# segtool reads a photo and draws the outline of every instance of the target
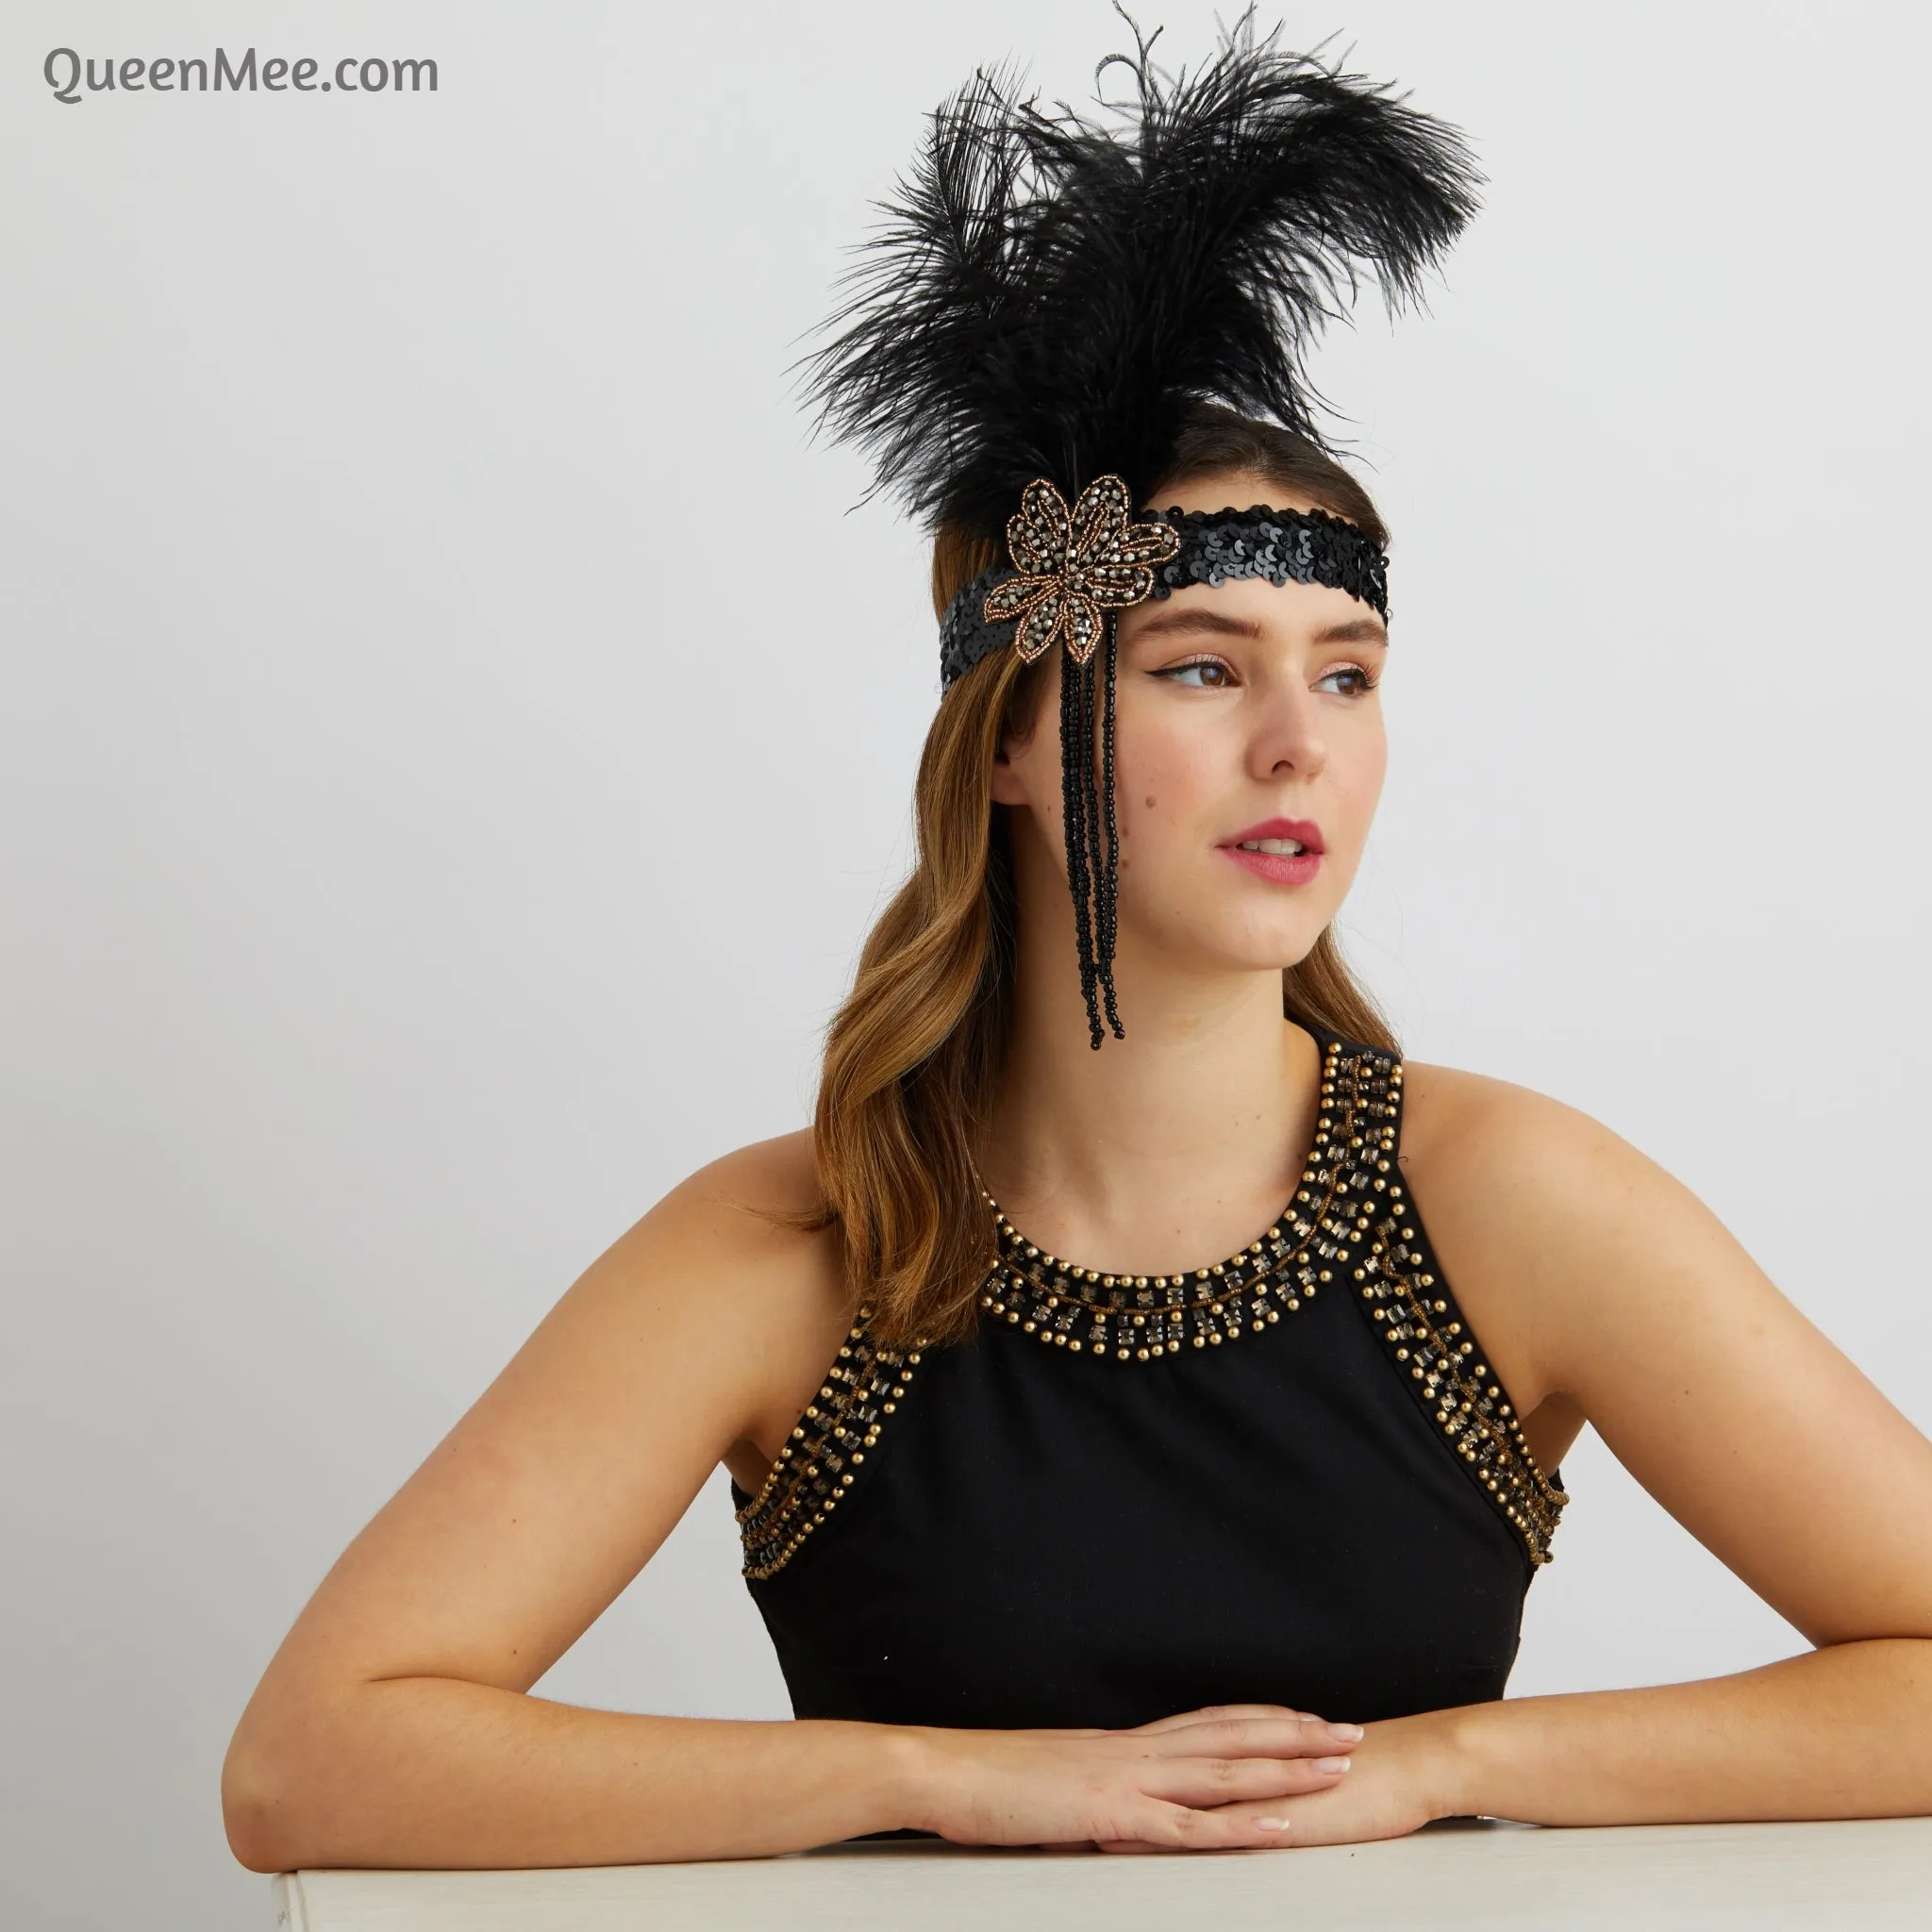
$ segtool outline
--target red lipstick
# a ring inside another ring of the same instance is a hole
[[[1245,829],[1220,842],[1217,849],[1257,876],[1281,885],[1307,884],[1317,875],[1325,848],[1319,828],[1314,822],[1274,817]]]

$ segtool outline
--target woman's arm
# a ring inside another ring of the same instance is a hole
[[[1813,1652],[1728,1677],[1657,1688],[1510,1700],[1372,1725],[1346,1786],[1291,1806],[1297,1842],[1406,1831],[1427,1816],[1482,1813],[1549,1824],[1932,1815],[1932,1444],[1773,1286],[1714,1216],[1675,1180],[1594,1121],[1524,1090],[1436,1068],[1413,1069],[1405,1171],[1444,1271],[1520,1411],[1581,1412],[1654,1497],[1815,1645]]]
[[[661,1844],[729,1849],[729,1830],[700,1831],[690,1799],[716,1786],[721,1749],[752,1814],[790,1789],[781,1811],[804,1834],[870,1828],[891,1772],[890,1757],[853,1727],[709,1724],[578,1709],[525,1695],[653,1553],[724,1455],[750,1430],[778,1365],[789,1356],[831,1357],[841,1317],[819,1280],[819,1245],[744,1212],[733,1196],[784,1186],[783,1160],[752,1149],[679,1188],[585,1273],[494,1384],[336,1564],[276,1656],[240,1724],[224,1774],[224,1801],[233,1848],[248,1865],[570,1863],[641,1855]]]
[[[1324,1761],[1358,1735],[1272,1707],[1203,1715],[1129,1734],[938,1733],[859,1724],[690,1720],[584,1710],[526,1693],[647,1560],[720,1460],[750,1444],[768,1463],[833,1357],[848,1319],[832,1241],[782,1228],[753,1208],[806,1206],[810,1164],[797,1137],[734,1156],[677,1190],[585,1274],[490,1390],[337,1563],[282,1646],[242,1718],[224,1770],[224,1809],[236,1856],[258,1871],[327,1865],[476,1867],[609,1863],[770,1854],[908,1824],[979,1842],[1135,1839],[1182,1846],[1272,1842],[1248,1817],[1211,1807],[1322,1789],[1342,1775]]]
[[[1448,1714],[1442,1735],[1445,1774],[1439,1799],[1447,1814],[1482,1813],[1551,1825],[1932,1815],[1932,1641],[1910,1638],[1840,1642],[1733,1676],[1657,1688],[1512,1700]]]

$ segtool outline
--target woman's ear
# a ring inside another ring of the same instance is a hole
[[[1031,805],[1031,795],[1027,781],[1027,756],[1032,741],[1008,738],[1001,742],[994,755],[991,771],[991,796],[994,803],[1009,806]]]
[[[1058,676],[1056,663],[1034,665],[1029,675],[1045,675],[1045,680],[1021,691],[1009,711],[992,761],[991,796],[994,804],[1038,808],[1040,800],[1059,798],[1058,734],[1044,734],[1037,727],[1041,715],[1057,715]],[[1024,728],[1012,729],[1017,719]]]

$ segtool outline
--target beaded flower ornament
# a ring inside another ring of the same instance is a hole
[[[1153,592],[1156,579],[1149,565],[1173,559],[1179,546],[1176,531],[1164,522],[1131,525],[1128,489],[1118,475],[1103,475],[1085,488],[1072,512],[1052,481],[1036,477],[1024,491],[1020,511],[1007,525],[1007,546],[1015,573],[987,591],[981,612],[986,623],[1010,622],[1015,625],[1014,641],[1022,659],[1031,662],[1058,641],[1075,665],[1085,667],[1100,641],[1104,614],[1141,602]]]

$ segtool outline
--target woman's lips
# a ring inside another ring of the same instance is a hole
[[[1285,819],[1273,819],[1247,828],[1216,847],[1253,874],[1279,884],[1295,885],[1309,883],[1318,874],[1325,848],[1319,828],[1313,822]]]

